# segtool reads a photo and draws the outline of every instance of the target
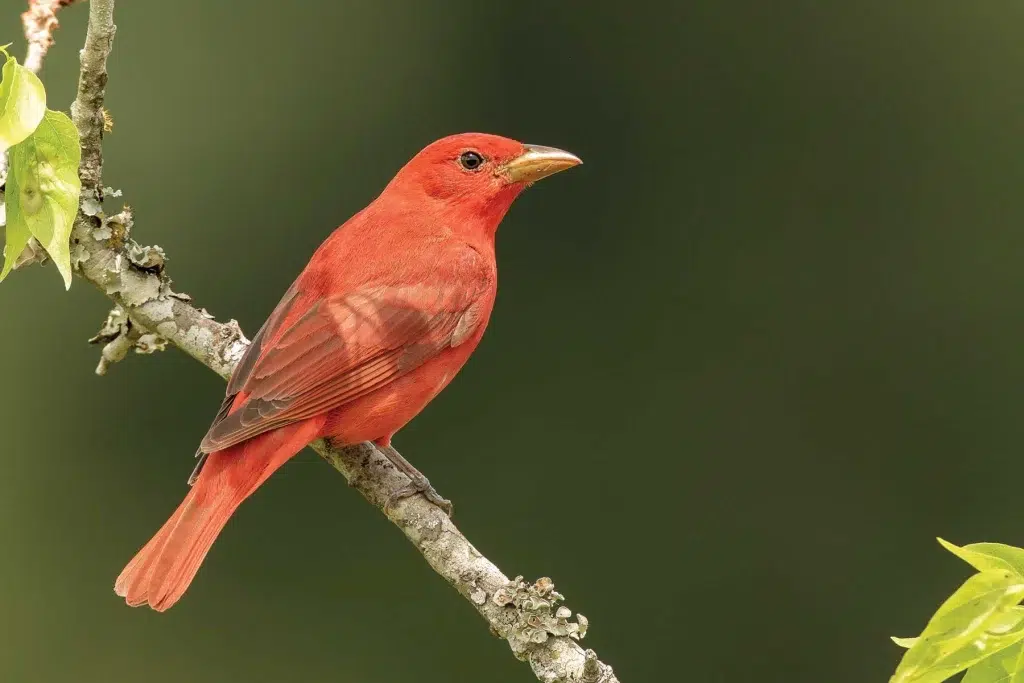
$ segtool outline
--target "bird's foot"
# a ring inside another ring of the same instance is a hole
[[[380,452],[385,455],[396,469],[404,474],[410,479],[410,483],[394,492],[390,495],[385,505],[385,511],[389,509],[399,500],[419,493],[423,494],[426,499],[444,510],[448,517],[452,516],[453,508],[452,503],[438,494],[425,476],[390,445],[390,439],[376,444]]]
[[[450,500],[443,498],[432,486],[427,478],[420,473],[418,477],[412,476],[409,484],[392,493],[389,497],[385,505],[385,509],[389,509],[401,499],[420,493],[429,501],[442,509],[448,517],[451,517],[453,512],[453,506]]]

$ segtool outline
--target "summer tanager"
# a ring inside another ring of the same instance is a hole
[[[478,344],[486,328],[496,297],[495,232],[519,192],[535,181],[581,163],[577,157],[563,151],[484,134],[462,134],[444,138],[427,146],[402,168],[377,199],[336,230],[321,245],[254,338],[229,381],[226,397],[197,454],[204,458],[190,480],[191,489],[173,515],[122,571],[114,588],[132,607],[144,604],[163,612],[182,597],[216,538],[238,506],[276,470],[311,441],[325,437],[340,445],[374,441],[413,482],[394,497],[421,493],[443,503],[419,472],[389,447],[392,436],[422,410],[456,375]]]

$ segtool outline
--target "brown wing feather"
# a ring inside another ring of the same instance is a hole
[[[480,322],[476,305],[487,282],[471,279],[465,282],[427,285],[377,287],[319,301],[289,327],[246,369],[246,378],[236,386],[236,392],[245,393],[245,402],[212,424],[199,449],[204,452],[220,451],[267,431],[320,414],[386,385],[443,350],[464,341]]]
[[[272,337],[280,324],[287,316],[301,292],[297,281],[291,285],[271,314],[261,327],[240,360],[228,384],[226,396],[229,405],[231,400],[242,388],[247,381],[256,363],[259,359],[267,337]]]
[[[267,337],[272,337],[278,326],[285,318],[299,296],[300,290],[297,282],[292,284],[283,296],[281,300],[253,338],[234,371],[228,383],[225,396],[211,425],[210,430],[228,416],[236,396],[249,377],[254,366],[261,355],[261,351]],[[193,484],[203,464],[204,449],[200,445],[195,454],[195,458],[201,458],[195,467],[188,481],[189,485]]]

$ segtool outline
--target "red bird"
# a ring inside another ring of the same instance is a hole
[[[519,192],[535,181],[581,163],[577,157],[558,149],[524,144],[498,136],[471,133],[446,137],[426,147],[401,169],[376,200],[334,231],[321,245],[254,338],[228,383],[226,399],[198,450],[205,459],[189,481],[193,486],[173,515],[122,571],[114,588],[132,606],[147,604],[158,612],[170,608],[184,594],[213,543],[237,507],[276,470],[309,443],[324,436],[344,445],[370,441],[387,449],[394,434],[420,412],[456,375],[478,344],[486,328],[496,297],[495,232]],[[420,492],[444,503],[421,474],[390,448],[385,452],[414,482],[394,495],[398,497]]]

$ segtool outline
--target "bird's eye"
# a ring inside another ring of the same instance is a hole
[[[478,153],[474,151],[466,151],[461,154],[459,158],[460,165],[465,169],[469,171],[474,171],[479,169],[484,163],[484,158]]]

